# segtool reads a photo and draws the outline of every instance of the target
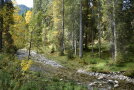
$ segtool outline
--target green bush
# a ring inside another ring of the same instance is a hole
[[[111,58],[107,64],[108,66],[112,66],[115,65],[114,59],[113,61]]]
[[[134,78],[134,69],[130,70],[128,70],[127,73],[126,71],[124,75],[130,77]]]
[[[90,67],[92,72],[95,72],[99,70],[95,67]]]
[[[91,59],[90,64],[97,64],[97,61],[96,60],[92,60]]]
[[[125,61],[121,53],[118,53],[117,60],[116,59],[115,63],[120,66],[121,65],[123,65],[121,64],[125,62]]]
[[[52,53],[56,52],[55,51],[54,47],[52,47],[51,52]]]
[[[73,51],[73,50],[69,48],[67,51],[67,58],[69,59],[73,59],[74,58]]]

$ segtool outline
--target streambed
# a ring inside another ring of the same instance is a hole
[[[134,85],[133,83],[121,80],[117,80],[113,78],[114,79],[105,78],[100,76],[98,77],[94,75],[87,74],[87,72],[84,72],[79,70],[77,71],[78,70],[73,70],[69,68],[67,68],[61,65],[53,60],[50,60],[44,57],[43,55],[39,54],[38,54],[34,51],[31,52],[31,57],[35,62],[30,69],[31,70],[36,72],[40,72],[45,74],[46,76],[59,78],[61,80],[66,81],[66,80],[71,82],[72,81],[73,81],[78,84],[76,85],[81,85],[85,86],[86,84],[87,90],[134,90]],[[28,54],[28,51],[25,49],[21,49],[23,50],[18,50],[17,54],[16,54],[18,58],[18,59],[22,60],[21,59],[27,58]],[[84,87],[83,90],[85,89]]]

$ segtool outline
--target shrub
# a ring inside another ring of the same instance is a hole
[[[74,58],[73,54],[73,50],[69,48],[67,51],[67,58],[70,59]]]
[[[97,61],[96,60],[92,60],[91,59],[90,64],[97,64]]]
[[[124,61],[123,57],[121,53],[118,53],[118,56],[116,61],[115,62],[116,64],[120,66],[121,64],[125,62],[125,59]]]
[[[134,69],[130,70],[128,70],[128,71],[124,73],[124,75],[129,77],[134,78]]]
[[[112,60],[108,60],[110,61],[106,64],[109,66],[111,66],[115,65],[115,62]]]
[[[90,67],[92,72],[95,72],[99,70],[95,67]]]
[[[54,47],[52,47],[51,52],[52,53],[56,52],[55,51]]]

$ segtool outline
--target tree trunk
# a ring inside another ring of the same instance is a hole
[[[62,32],[61,45],[61,55],[64,55],[64,0],[62,0]]]
[[[29,45],[28,56],[28,61],[30,59],[31,53],[32,41],[32,31],[31,33]]]
[[[72,50],[74,50],[74,31],[72,31]]]
[[[75,50],[75,55],[77,55],[77,40],[75,40],[75,48],[74,46]]]
[[[101,58],[101,34],[100,25],[100,21],[99,24],[99,31],[98,29],[99,33],[99,58]]]
[[[92,56],[94,56],[94,34],[92,29]]]
[[[85,47],[84,47],[86,51],[88,48],[88,35],[86,31],[85,36]]]
[[[82,22],[82,0],[80,3],[80,34],[79,38],[80,36],[79,43],[79,57],[82,58],[83,54],[83,35]]]
[[[98,17],[98,26],[99,38],[99,58],[101,58],[101,35],[100,22],[100,1],[99,3],[99,7],[98,12],[99,10],[98,14],[99,12]]]
[[[3,28],[3,18],[0,17],[0,53],[2,50],[2,40],[3,34],[2,36]]]
[[[115,18],[115,1],[117,0],[113,0],[113,38],[114,50],[114,59],[116,62],[117,58],[117,39],[116,30],[116,26],[115,21],[116,23]]]
[[[2,47],[4,46],[2,44],[3,40],[2,42],[3,36],[2,34],[3,30],[3,16],[1,14],[0,19],[0,53],[2,51]],[[3,9],[4,0],[0,0],[0,9]]]

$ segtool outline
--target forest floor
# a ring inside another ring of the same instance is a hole
[[[56,77],[61,79],[59,80],[69,80],[77,82],[79,84],[89,85],[93,83],[97,83],[93,81],[98,81],[98,78],[96,76],[92,76],[84,73],[78,72],[78,69],[82,68],[86,63],[84,63],[80,61],[76,62],[76,60],[74,64],[74,60],[69,60],[69,62],[66,58],[66,60],[67,62],[62,62],[65,60],[64,58],[63,60],[64,56],[62,56],[60,61],[56,57],[55,55],[51,56],[51,60],[47,55],[47,58],[46,58],[41,54],[37,54],[36,52],[32,51],[31,55],[33,60],[35,61],[34,63],[30,69],[31,70],[33,71],[45,73],[45,75],[51,77]],[[134,85],[129,83],[130,82],[121,81],[123,80],[118,80],[120,84],[121,85],[117,88],[115,89],[120,90],[123,88],[126,88],[128,89],[127,90],[132,90],[134,89],[129,89],[127,88],[131,87],[134,88]],[[19,50],[17,54],[17,57],[18,55],[19,59],[22,59],[27,58],[28,52],[24,50]],[[110,85],[112,84],[108,84],[109,87],[114,87]],[[106,83],[110,80],[112,79],[107,79],[107,82],[104,83]],[[128,84],[128,86],[126,87],[126,84]],[[50,59],[47,59],[48,58]],[[55,60],[57,61],[54,61]],[[114,82],[114,79],[113,80]]]

